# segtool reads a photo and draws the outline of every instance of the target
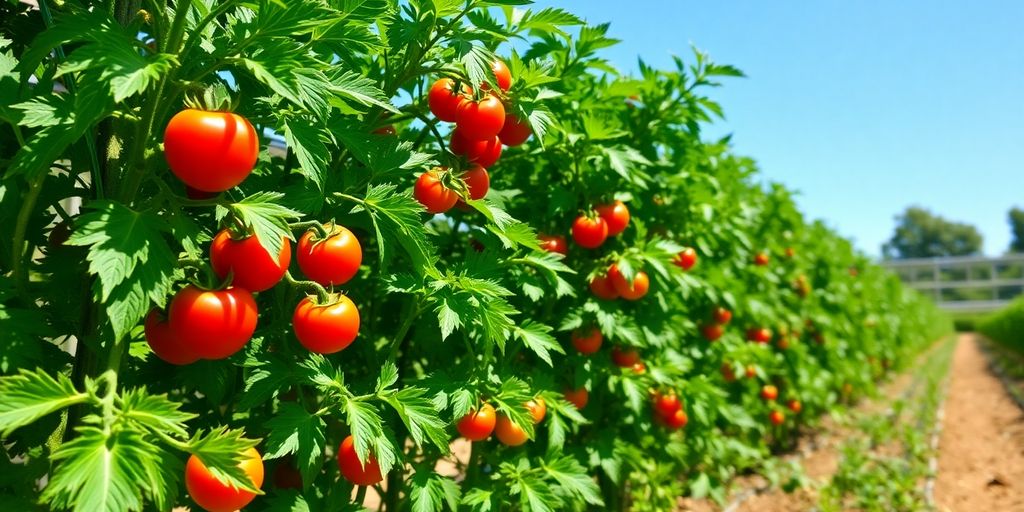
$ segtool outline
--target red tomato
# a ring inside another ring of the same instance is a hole
[[[701,327],[701,332],[705,339],[712,342],[718,340],[724,333],[724,328],[722,325],[715,323],[710,324],[706,324]]]
[[[688,422],[688,417],[683,409],[678,409],[670,415],[665,415],[661,417],[667,427],[674,430],[677,430],[684,427]]]
[[[496,416],[495,409],[489,403],[485,403],[477,410],[472,411],[461,418],[458,422],[456,426],[459,433],[468,440],[473,441],[482,441],[491,435],[495,428],[496,420]]]
[[[504,125],[498,135],[498,137],[503,144],[507,146],[517,146],[522,144],[531,137],[532,131],[530,125],[513,114],[507,113],[505,119]]]
[[[590,282],[589,286],[593,294],[600,299],[605,300],[613,300],[618,298],[619,296],[606,276],[595,276]]]
[[[780,411],[774,410],[769,413],[769,420],[773,425],[777,426],[781,425],[784,421],[785,415]]]
[[[297,306],[293,315],[293,325],[295,336],[302,345],[313,353],[330,354],[338,352],[346,348],[353,342],[358,334],[360,322],[360,318],[358,310],[354,303],[345,295],[339,295],[336,302],[319,306],[308,296],[302,299]]]
[[[224,359],[241,350],[251,338],[257,325],[257,307],[252,294],[244,288],[230,287],[220,290],[202,290],[192,284],[178,291],[172,300],[169,310],[170,326],[186,349],[204,359]]]
[[[574,390],[570,389],[564,389],[563,394],[564,398],[575,406],[579,410],[585,408],[589,400],[589,393],[585,387]]]
[[[787,403],[787,407],[795,414],[799,414],[802,409],[802,403],[798,400],[792,399]]]
[[[751,379],[756,377],[757,373],[756,372],[756,367],[753,365],[748,365],[745,370],[745,373],[746,377]]]
[[[495,434],[499,441],[508,446],[519,446],[523,444],[528,440],[528,436],[524,429],[516,424],[504,414],[499,414],[496,423]]]
[[[754,264],[758,266],[764,266],[768,265],[769,261],[769,256],[764,253],[757,253],[754,258]]]
[[[483,167],[488,168],[494,165],[499,159],[502,152],[502,145],[497,136],[489,139],[474,140],[468,139],[460,134],[459,129],[452,132],[449,148],[452,153],[457,155],[464,156],[468,162],[478,164]]]
[[[358,271],[362,258],[361,246],[355,235],[344,226],[328,224],[325,228],[328,232],[327,238],[321,240],[315,230],[308,231],[300,237],[297,249],[297,259],[300,270],[310,279],[324,286],[340,285],[349,281]]]
[[[604,219],[607,225],[607,232],[608,236],[615,236],[624,231],[628,225],[630,218],[630,214],[626,205],[621,201],[618,200],[610,204],[606,204],[597,206],[596,210],[601,218]]]
[[[576,330],[571,334],[571,340],[574,347],[582,354],[589,355],[597,352],[602,344],[603,337],[600,331],[596,328],[592,328],[588,331]]]
[[[344,439],[339,448],[337,456],[337,461],[342,475],[353,484],[363,486],[368,486],[380,483],[383,479],[377,459],[371,453],[367,458],[365,465],[360,462],[356,453],[353,436],[350,435]]]
[[[462,178],[467,187],[470,199],[477,200],[484,198],[488,192],[490,183],[488,173],[486,169],[479,165],[474,165],[464,172]]]
[[[567,243],[565,237],[558,235],[549,235],[539,234],[538,238],[540,241],[540,247],[545,251],[558,253],[563,255],[567,255]]]
[[[735,372],[731,364],[727,363],[723,363],[721,367],[721,372],[725,381],[728,382],[735,382],[736,378]]]
[[[455,84],[453,80],[449,78],[441,78],[434,83],[431,87],[428,94],[428,100],[429,108],[436,118],[443,121],[452,122],[456,121],[456,112],[460,104],[468,99],[466,95],[469,91],[467,87],[463,85],[460,93],[455,93]]]
[[[778,394],[777,388],[773,385],[764,385],[761,391],[761,396],[764,400],[769,401],[773,401],[777,398]]]
[[[546,417],[546,403],[541,397],[537,397],[534,399],[526,402],[526,406],[533,418],[534,424],[540,423]]]
[[[491,67],[496,79],[496,83],[502,91],[506,91],[511,87],[512,79],[510,71],[506,64],[501,59],[496,59],[492,62]]]
[[[639,362],[640,362],[640,354],[636,349],[630,348],[624,349],[620,347],[615,347],[612,349],[611,356],[615,365],[624,368],[630,367]]]
[[[460,104],[456,112],[456,122],[458,131],[467,140],[494,140],[504,125],[505,117],[504,106],[496,96],[490,94],[478,101],[468,100]]]
[[[631,368],[634,374],[642,374],[646,373],[646,364],[642,361],[634,364]]]
[[[634,274],[632,283],[631,284],[618,269],[617,264],[613,264],[609,267],[608,274],[609,281],[619,295],[628,300],[637,300],[645,296],[649,289],[649,279],[646,273],[642,271],[638,271]]]
[[[434,214],[443,213],[447,211],[453,207],[459,198],[456,192],[446,187],[441,180],[439,174],[435,171],[430,171],[422,174],[418,179],[414,188],[414,196],[425,208],[429,212]]]
[[[754,342],[764,344],[768,343],[772,339],[772,334],[770,330],[766,328],[760,327],[762,328],[752,328],[747,330],[747,339]]]
[[[606,221],[600,217],[579,216],[574,222],[571,230],[572,236],[576,244],[587,249],[594,249],[601,246],[607,238],[608,234],[608,227]]]
[[[188,186],[206,192],[220,192],[237,186],[250,174],[257,160],[259,149],[259,139],[253,126],[242,116],[227,112],[215,112],[192,109],[186,109],[172,117],[164,132],[164,153],[171,171]]]
[[[716,323],[723,325],[727,324],[731,321],[732,315],[731,311],[723,307],[716,307],[713,311],[713,317]]]
[[[697,264],[698,256],[695,249],[688,247],[683,249],[680,253],[679,252],[673,261],[673,263],[685,271],[689,270]]]
[[[291,263],[291,243],[287,238],[283,238],[283,245],[276,258],[266,251],[255,236],[251,235],[235,240],[228,229],[223,229],[215,236],[210,247],[210,264],[219,278],[224,279],[231,273],[233,285],[254,292],[264,291],[276,285],[283,277]]]
[[[664,417],[669,417],[682,408],[682,404],[678,397],[673,391],[668,394],[656,394],[654,401],[654,408],[658,414]]]
[[[200,358],[188,349],[175,334],[159,310],[154,309],[147,315],[144,325],[144,332],[146,341],[155,355],[162,360],[170,364],[179,365],[191,364]]]
[[[785,336],[781,336],[777,339],[776,343],[777,347],[781,350],[787,350],[789,347],[789,341],[787,337]]]
[[[185,483],[189,494],[195,503],[209,512],[233,512],[246,506],[255,498],[256,494],[251,492],[239,489],[218,480],[195,454],[188,459],[185,471]],[[259,452],[253,447],[245,451],[246,458],[238,464],[244,471],[255,488],[261,488],[264,478],[264,466]]]

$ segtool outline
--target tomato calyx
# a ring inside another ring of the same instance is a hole
[[[186,95],[183,102],[186,108],[188,108],[210,112],[216,112],[235,113],[239,104],[239,98],[231,96],[226,86],[221,83],[217,83],[204,89],[201,96],[192,96]]]

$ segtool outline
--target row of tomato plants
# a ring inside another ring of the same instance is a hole
[[[384,510],[670,508],[680,495],[724,497],[727,480],[786,447],[801,426],[857,397],[944,328],[934,309],[820,223],[806,223],[784,186],[757,182],[756,165],[700,131],[722,108],[706,94],[721,79],[742,74],[697,52],[665,71],[640,63],[638,76],[621,75],[599,54],[617,41],[563,9],[520,10],[523,1],[336,1],[142,3],[80,0],[13,13],[0,41],[0,90],[13,100],[0,107],[3,174],[0,191],[0,317],[5,335],[0,382],[0,427],[7,456],[0,488],[11,504],[81,510],[138,510],[192,503],[204,509],[335,510],[358,508],[372,488]]]

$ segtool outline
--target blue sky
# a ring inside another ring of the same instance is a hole
[[[876,255],[894,228],[893,217],[911,203],[923,206],[950,219],[972,223],[984,234],[986,254],[1002,254],[1010,241],[1005,212],[1013,205],[1024,207],[1024,2],[1011,0],[969,2],[945,0],[796,0],[673,1],[665,0],[557,2],[542,0],[534,6],[561,6],[586,18],[590,23],[611,22],[610,35],[624,41],[605,53],[619,70],[634,71],[638,54],[651,64],[666,68],[673,54],[688,57],[691,43],[708,52],[715,61],[739,66],[749,78],[731,80],[711,95],[725,107],[726,119],[709,131],[712,136],[733,133],[736,151],[757,158],[765,179],[781,182],[801,192],[798,201],[804,213],[827,222],[869,254]]]

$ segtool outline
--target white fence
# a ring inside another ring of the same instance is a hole
[[[940,308],[952,311],[976,311],[981,312],[999,309],[1024,292],[1024,253],[999,257],[954,257],[894,260],[880,262],[883,266],[898,274],[904,283],[932,297]]]

